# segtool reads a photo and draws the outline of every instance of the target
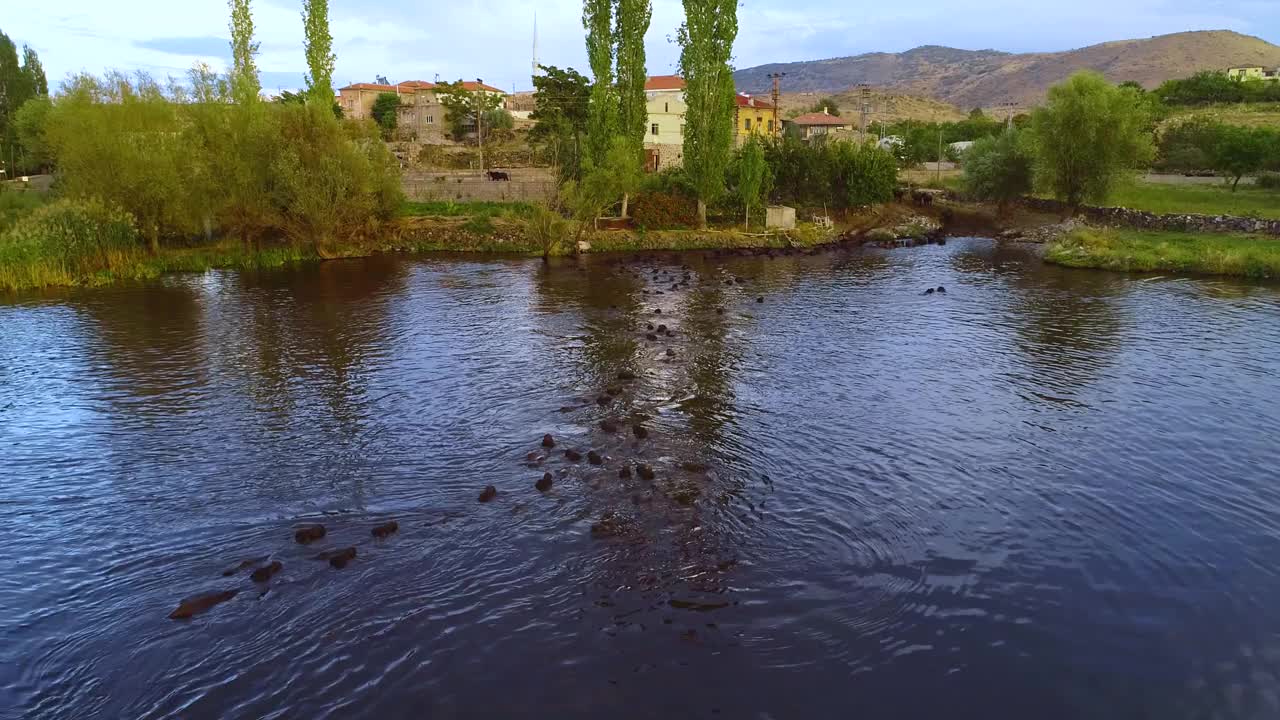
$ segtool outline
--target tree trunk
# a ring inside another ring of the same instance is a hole
[[[749,232],[750,228],[750,222],[749,205],[745,207],[744,230],[745,231]]]
[[[149,250],[152,255],[157,255],[159,252],[159,234],[158,227],[154,226],[149,228],[147,234]]]
[[[628,216],[628,211],[629,193],[625,193],[622,201],[621,218],[625,220]]]
[[[1240,176],[1236,176],[1232,185],[1232,192],[1235,193],[1243,176]]]
[[[707,230],[706,211],[707,209],[705,201],[700,198],[697,202],[697,208],[699,228],[701,230]]]

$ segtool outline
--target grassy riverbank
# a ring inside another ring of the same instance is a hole
[[[1215,274],[1262,278],[1280,277],[1280,240],[1246,235],[1177,233],[1113,229],[1084,228],[1075,230],[1046,246],[1046,261],[1070,267],[1091,268],[1130,272],[1173,272]]]
[[[1138,182],[1118,188],[1107,202],[1108,206],[1122,207],[1162,214],[1183,214],[1228,215],[1274,219],[1280,219],[1280,192],[1242,184],[1235,193],[1225,183],[1204,185]]]

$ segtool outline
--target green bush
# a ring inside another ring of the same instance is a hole
[[[889,152],[871,145],[860,145],[852,143],[837,143],[831,150],[831,156],[833,200],[836,207],[854,208],[889,202],[892,198],[897,182],[897,167],[895,159]]]
[[[1259,188],[1270,190],[1280,190],[1280,173],[1276,172],[1266,172],[1258,175],[1256,179],[1256,183]]]
[[[637,194],[631,201],[629,213],[633,221],[638,227],[650,230],[672,229],[696,227],[698,223],[696,203],[687,195],[665,192],[644,191]]]
[[[997,138],[986,138],[976,141],[967,153],[964,171],[964,187],[968,194],[979,200],[996,202],[1002,207],[1032,190],[1034,160],[1017,130],[1009,130]]]
[[[7,190],[0,184],[0,235],[20,219],[45,204],[46,200],[45,196],[36,192],[21,190]]]
[[[127,263],[130,257],[139,252],[138,234],[132,215],[99,199],[77,200],[62,199],[35,210],[16,223],[0,237],[0,287],[13,288],[59,284],[72,284],[92,275]]]

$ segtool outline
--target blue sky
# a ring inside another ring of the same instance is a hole
[[[877,51],[899,51],[926,44],[1020,52],[1063,50],[1113,40],[1197,29],[1232,29],[1280,44],[1280,0],[1077,0],[1045,6],[1033,0],[925,0],[851,3],[826,0],[741,0],[735,66],[842,56]],[[392,80],[479,78],[504,88],[528,89],[535,10],[537,15],[540,60],[545,64],[585,68],[579,3],[514,0],[462,0],[434,3],[383,0],[377,3],[331,0],[331,20],[337,58],[336,85],[386,76]],[[159,77],[182,74],[197,60],[222,68],[227,64],[227,4],[219,0],[51,0],[43,3],[8,1],[0,12],[0,28],[18,43],[32,45],[39,53],[53,84],[74,71],[145,70]],[[255,0],[253,8],[261,49],[259,61],[266,90],[298,87],[304,68],[299,1]],[[653,22],[647,40],[650,74],[673,72],[678,50],[670,40],[683,17],[680,0],[654,0]]]

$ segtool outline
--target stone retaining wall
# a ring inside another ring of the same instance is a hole
[[[1159,214],[1125,208],[1083,206],[1080,211],[1081,215],[1091,221],[1102,224],[1150,230],[1187,232],[1238,233],[1263,234],[1280,236],[1280,220],[1269,220],[1227,215],[1219,216],[1192,214]],[[1043,212],[1066,213],[1068,209],[1065,203],[1055,200],[1035,198],[1026,198],[1022,201],[1026,207]]]

